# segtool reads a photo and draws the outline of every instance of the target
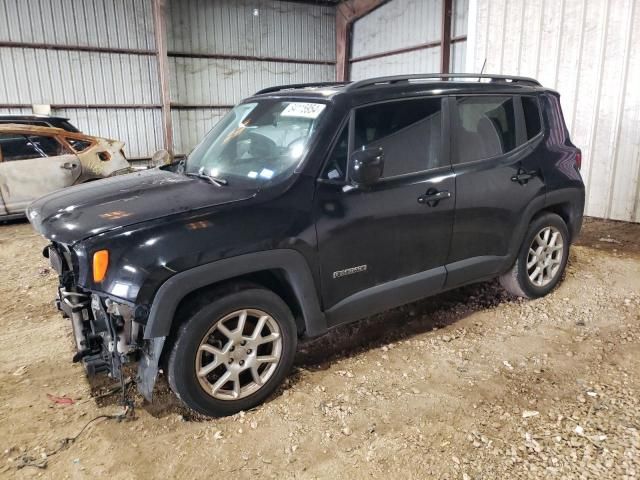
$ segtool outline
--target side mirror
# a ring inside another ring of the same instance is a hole
[[[151,164],[152,168],[170,164],[173,160],[171,154],[166,150],[157,150],[151,158]]]
[[[384,161],[384,155],[382,147],[371,148],[354,151],[350,158],[350,176],[352,183],[356,186],[368,186],[373,184],[379,180],[383,173]]]

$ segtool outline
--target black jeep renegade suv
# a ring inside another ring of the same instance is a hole
[[[263,90],[242,102],[216,125],[186,159],[164,167],[78,186],[43,197],[29,207],[28,217],[36,229],[52,242],[44,252],[59,275],[58,307],[72,322],[78,352],[74,360],[83,362],[89,373],[104,371],[119,380],[123,363],[138,362],[138,388],[149,400],[159,368],[163,368],[173,392],[188,406],[207,415],[227,415],[260,403],[279,385],[291,367],[299,336],[319,336],[332,327],[462,285],[500,277],[503,286],[515,295],[532,298],[547,294],[561,279],[571,243],[581,228],[585,189],[579,172],[581,153],[570,141],[557,93],[528,78],[481,75],[413,75],[372,79],[353,83],[292,85]]]

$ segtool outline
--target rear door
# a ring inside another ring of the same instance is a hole
[[[544,202],[545,185],[539,163],[531,153],[531,145],[542,138],[540,123],[530,125],[527,133],[520,97],[511,95],[456,96],[452,106],[452,161],[456,179],[456,211],[450,252],[447,264],[447,286],[450,287],[498,274],[511,262],[515,243],[526,223],[527,213],[538,204],[542,206]]]
[[[423,297],[440,290],[445,280],[445,264],[452,229],[455,184],[443,138],[447,125],[439,96],[379,103],[356,108],[339,136],[318,183],[315,206],[324,308],[331,325],[360,317]],[[355,189],[348,184],[347,160],[350,152],[356,149],[382,147],[384,154],[384,171],[381,179],[371,187]],[[443,192],[439,201],[425,199],[426,195]]]
[[[31,201],[50,192],[72,185],[79,177],[81,173],[81,167],[78,158],[54,136],[41,135],[31,135],[27,133],[15,132],[17,133],[0,133],[0,148],[2,152],[2,160],[0,164],[0,192],[8,214],[22,213]]]

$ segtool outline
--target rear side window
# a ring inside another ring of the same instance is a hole
[[[48,157],[62,155],[69,153],[65,147],[59,142],[55,138],[46,136],[32,136],[28,136],[28,141],[34,150],[41,154],[41,156],[46,156]]]
[[[76,152],[81,152],[85,150],[91,146],[92,142],[87,140],[83,140],[70,138],[66,138],[66,140]]]
[[[496,156],[504,154],[516,148],[516,128],[513,101],[513,97],[497,97],[480,96],[476,97],[456,97],[457,109],[457,114],[454,118],[453,132],[454,136],[452,144],[454,163],[464,163]]]
[[[385,162],[383,178],[422,171],[444,165],[441,153],[441,98],[429,98],[389,102],[356,109],[354,140],[354,149],[383,147]]]
[[[528,96],[521,96],[527,136],[527,140],[531,139],[537,135],[541,130],[541,125],[539,107],[537,98]]]
[[[32,158],[37,158],[42,156],[39,152],[35,151],[32,145],[30,144],[25,136],[17,134],[0,134],[0,149],[2,153],[2,158],[4,162],[20,160]]]

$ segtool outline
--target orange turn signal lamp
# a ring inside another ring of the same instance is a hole
[[[105,278],[108,267],[109,261],[109,254],[108,250],[98,250],[93,255],[93,281],[97,283],[101,282]]]

